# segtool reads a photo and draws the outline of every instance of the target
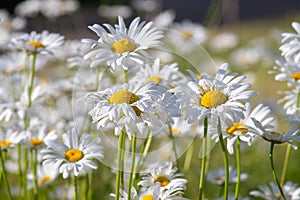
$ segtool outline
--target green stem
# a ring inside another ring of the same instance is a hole
[[[6,172],[5,167],[3,156],[2,151],[3,151],[1,147],[0,150],[0,159],[2,171],[3,178],[4,182],[7,192],[7,196],[8,200],[11,200],[12,198],[10,188],[9,182],[8,181]]]
[[[193,140],[186,153],[185,158],[183,169],[183,173],[186,174],[189,170],[191,163],[194,151],[195,141],[196,140]]]
[[[228,198],[228,192],[229,176],[229,164],[228,157],[226,149],[223,138],[222,134],[221,123],[220,117],[218,117],[218,129],[219,141],[221,145],[223,156],[224,163],[225,175],[224,192],[224,200],[227,200]]]
[[[35,51],[32,55],[33,56],[32,59],[32,63],[31,70],[30,79],[28,91],[28,107],[31,107],[32,103],[32,99],[31,99],[34,82],[35,74],[35,66],[37,54]]]
[[[37,150],[34,148],[32,148],[31,151],[31,167],[33,174],[33,185],[34,199],[38,199],[38,184],[37,167]]]
[[[283,187],[285,180],[287,170],[289,161],[289,159],[291,151],[291,145],[289,144],[287,144],[286,154],[285,155],[284,164],[282,172],[281,179],[280,183],[282,187]]]
[[[116,175],[116,184],[115,188],[116,200],[119,200],[120,182],[121,182],[121,170],[123,169],[122,165],[123,166],[122,154],[124,154],[123,150],[124,142],[125,132],[122,130],[119,136],[118,149],[118,163]]]
[[[131,191],[132,181],[135,165],[135,160],[136,144],[136,135],[137,134],[133,133],[132,138],[132,142],[131,147],[132,145],[132,157],[131,164],[130,173],[128,185],[128,200],[132,199],[131,198]]]
[[[25,182],[23,182],[24,180],[23,176],[22,163],[22,149],[21,144],[19,144],[17,145],[18,157],[18,170],[19,186],[19,199],[22,199],[23,194],[24,195],[23,191],[27,190],[24,188]]]
[[[236,154],[237,170],[237,180],[235,190],[235,200],[238,200],[239,196],[240,183],[241,171],[241,167],[240,152],[240,139],[241,138],[237,137],[236,146]]]
[[[91,173],[88,174],[87,179],[88,190],[87,191],[87,198],[88,200],[92,200],[93,198],[93,189],[92,185],[93,186],[92,184],[93,180],[92,182],[94,175],[94,170],[92,170]]]
[[[78,200],[78,177],[76,176],[74,176],[74,181],[73,179],[74,183],[73,181],[74,187],[74,200]]]
[[[174,139],[172,128],[170,121],[168,124],[169,133],[169,137],[172,141],[172,146],[176,162],[176,166],[180,171],[179,157],[176,149],[176,145]]]
[[[283,199],[286,200],[286,198],[280,185],[280,183],[277,176],[274,165],[273,156],[273,149],[275,144],[272,142],[271,141],[270,150],[269,156],[272,170],[273,177],[277,185]]]
[[[206,161],[207,142],[208,123],[208,119],[209,118],[205,117],[204,122],[204,132],[202,148],[202,157],[201,168],[201,172],[199,182],[199,200],[202,200],[203,196],[203,188],[205,175]]]

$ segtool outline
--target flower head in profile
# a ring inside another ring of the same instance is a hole
[[[103,156],[102,148],[99,146],[100,138],[92,139],[91,135],[84,134],[80,137],[75,127],[67,133],[63,134],[62,138],[63,140],[63,144],[56,140],[52,140],[46,141],[47,148],[42,150],[41,152],[43,155],[43,165],[46,165],[50,163],[54,164],[55,168],[57,168],[59,172],[63,174],[63,178],[67,178],[70,172],[73,172],[74,176],[78,176],[79,172],[86,172],[88,173],[90,169],[97,169],[97,164],[92,159],[100,160]]]
[[[210,118],[215,127],[218,116],[225,124],[231,124],[245,117],[243,111],[246,109],[244,103],[245,102],[249,101],[250,97],[256,95],[255,91],[248,90],[251,86],[251,84],[241,82],[247,77],[243,76],[237,76],[237,73],[228,73],[228,64],[221,64],[215,77],[204,75],[199,79],[195,78],[187,83],[179,84],[174,89],[175,94],[179,100],[186,120],[191,123],[197,120],[200,121],[206,117]],[[191,72],[193,77],[198,77]]]
[[[280,200],[284,199],[281,196],[280,192],[277,185],[273,182],[268,183],[270,184],[259,185],[258,188],[260,190],[255,190],[250,192],[250,195],[257,197],[259,197],[266,200],[272,200],[276,199]],[[300,187],[296,184],[288,181],[283,185],[282,189],[286,199],[292,200],[296,200],[300,199]]]
[[[51,184],[55,180],[58,175],[58,171],[55,167],[54,169],[52,164],[48,164],[46,165],[38,165],[37,167],[38,185],[40,187],[45,187]],[[28,184],[28,188],[33,188],[34,175],[33,174],[29,174],[27,177]]]
[[[299,106],[296,105],[297,100],[298,101],[300,89],[298,85],[295,89],[286,91],[279,91],[279,95],[280,94],[284,96],[278,101],[279,104],[283,104],[283,108],[288,115],[294,114],[298,112],[299,110]]]
[[[183,174],[176,173],[178,168],[174,167],[173,167],[172,163],[166,163],[153,169],[153,172],[149,173],[146,173],[142,175],[142,180],[138,183],[142,188],[146,188],[153,187],[156,183],[160,183],[161,188],[169,188],[175,185],[183,190],[184,190],[186,186],[187,180],[183,178]]]
[[[262,126],[261,122],[260,122],[253,118],[252,119],[252,120],[255,126],[253,131],[257,133],[260,137],[262,139],[266,141],[271,142],[275,144],[289,143],[294,149],[297,149],[297,147],[295,143],[292,141],[295,141],[300,142],[300,140],[299,129],[292,127],[291,126],[287,132],[278,132],[271,129],[268,129]]]
[[[92,59],[91,67],[95,67],[100,64],[104,64],[110,67],[111,71],[115,71],[117,69],[122,69],[127,70],[136,66],[137,65],[146,63],[147,59],[152,59],[147,51],[149,48],[158,47],[160,46],[161,42],[160,40],[163,36],[162,32],[153,27],[152,26],[152,22],[141,22],[139,17],[135,18],[131,23],[127,29],[123,18],[119,16],[119,23],[114,27],[108,24],[104,24],[103,26],[96,24],[88,27],[96,33],[99,38],[98,40],[87,39],[83,39],[83,43],[84,42],[92,44],[92,50],[83,57],[86,59]],[[108,33],[106,29],[109,31]]]
[[[29,34],[24,34],[11,40],[11,45],[16,48],[19,49],[24,50],[27,52],[32,53],[49,54],[53,54],[53,49],[63,44],[64,40],[64,37],[59,34],[55,33],[49,33],[48,31],[44,31],[40,33],[34,31]]]
[[[246,142],[250,146],[254,140],[256,136],[256,133],[252,131],[253,130],[246,127],[247,126],[254,126],[254,124],[251,118],[254,118],[261,123],[262,126],[266,128],[273,128],[275,125],[275,119],[271,116],[270,115],[271,111],[269,107],[262,104],[257,105],[253,110],[251,110],[252,104],[248,103],[246,103],[246,109],[244,113],[245,118],[230,125],[224,125],[223,127],[225,130],[227,137],[227,148],[229,153],[233,155],[234,149],[234,145],[237,139],[239,138],[242,142]],[[218,137],[217,135],[214,137]]]
[[[0,130],[0,148],[3,150],[7,150],[12,148],[16,145],[20,143],[21,143],[24,138],[20,135],[18,131],[14,131],[11,129],[3,129],[5,130]]]

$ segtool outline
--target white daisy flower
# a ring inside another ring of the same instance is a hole
[[[284,58],[276,60],[276,64],[273,68],[269,73],[274,74],[276,74],[274,78],[275,78],[276,81],[287,81],[288,88],[289,87],[290,87],[295,83],[299,84],[300,76],[300,63],[297,63],[292,60],[293,59],[287,58]]]
[[[86,172],[88,173],[90,169],[97,169],[97,164],[92,159],[100,160],[103,156],[102,148],[99,144],[101,138],[92,139],[91,135],[84,134],[80,137],[75,127],[67,133],[63,134],[62,138],[63,140],[63,145],[57,140],[50,140],[46,141],[47,148],[42,150],[41,152],[43,155],[43,165],[46,165],[50,163],[54,163],[54,167],[61,173],[63,174],[63,178],[68,178],[69,173],[73,171],[74,176],[78,176],[79,172]]]
[[[76,11],[80,6],[80,5],[79,1],[75,0],[43,0],[43,3],[41,4],[40,11],[44,16],[51,19],[51,18],[55,18],[61,16],[69,14]]]
[[[225,182],[225,169],[223,168],[221,168],[215,171],[209,171],[207,174],[207,180],[212,183],[215,184],[219,185],[223,185]],[[229,183],[236,183],[237,179],[237,170],[232,168],[233,167],[229,167]],[[245,181],[248,177],[249,176],[245,173],[241,173],[241,177],[240,179],[241,181]]]
[[[278,93],[284,95],[278,102],[279,104],[283,104],[283,109],[285,110],[286,114],[294,114],[299,111],[299,105],[296,105],[299,97],[298,97],[300,92],[299,87],[298,85],[295,89],[288,91],[281,91]]]
[[[51,184],[55,180],[58,175],[58,170],[55,168],[54,168],[52,164],[47,164],[49,165],[38,165],[37,168],[38,186],[41,187],[45,187]],[[28,185],[28,189],[33,188],[33,184],[34,178],[33,174],[29,174],[27,177]]]
[[[157,167],[153,169],[153,172],[149,173],[144,173],[141,178],[142,180],[138,183],[142,188],[146,188],[153,187],[156,183],[160,183],[161,188],[167,188],[167,189],[175,185],[183,191],[186,187],[187,180],[183,178],[183,174],[176,173],[178,169],[175,166],[174,168],[171,162],[170,163],[166,163]]]
[[[49,140],[56,140],[57,138],[57,134],[55,130],[49,130],[49,128],[44,124],[36,127],[34,127],[34,129],[38,128],[38,130],[30,130],[32,128],[29,128],[30,135],[29,141],[30,143],[29,145],[34,148],[40,148],[44,147],[46,142]]]
[[[198,45],[202,44],[206,41],[207,37],[207,32],[205,28],[199,24],[196,24],[189,21],[185,21],[180,24],[174,24],[173,31],[172,30],[168,36],[168,38],[172,43],[178,51],[188,53],[192,52]]]
[[[3,150],[7,150],[12,148],[16,145],[22,142],[23,138],[22,134],[21,136],[18,131],[14,131],[11,129],[1,129],[0,132],[0,148]]]
[[[254,126],[252,119],[253,118],[260,122],[264,128],[273,128],[275,125],[275,119],[269,115],[271,112],[270,108],[267,106],[263,106],[263,104],[260,104],[257,106],[251,111],[251,109],[252,105],[250,103],[246,103],[246,109],[244,113],[245,118],[240,120],[239,122],[235,122],[232,126],[223,126],[223,127],[228,135],[227,140],[227,148],[229,153],[233,155],[234,149],[234,145],[238,137],[242,142],[246,142],[250,146],[257,135],[250,130],[252,129],[249,129],[245,126]],[[214,136],[217,137],[219,136]]]
[[[283,56],[291,58],[297,63],[300,61],[300,23],[296,22],[294,22],[293,21],[292,26],[296,32],[297,33],[282,33],[283,38],[282,39],[282,44],[279,49],[281,50]]]
[[[128,136],[131,137],[131,133],[134,132],[143,134],[145,133],[139,131],[141,127],[138,127],[140,123],[155,127],[161,127],[164,122],[160,122],[159,116],[155,116],[155,113],[159,113],[159,111],[155,111],[153,107],[151,106],[155,104],[157,98],[161,95],[161,92],[155,89],[153,82],[147,83],[140,82],[136,82],[130,84],[118,85],[113,88],[109,88],[102,91],[95,92],[86,94],[84,98],[88,101],[88,105],[92,106],[89,112],[93,120],[93,123],[97,123],[97,128],[104,127],[108,124],[112,122],[119,127],[115,129],[117,136],[120,130],[125,126]]]
[[[153,82],[157,85],[164,86],[162,87],[169,88],[174,87],[174,83],[175,83],[183,79],[184,75],[178,70],[177,62],[169,65],[161,65],[159,59],[155,59],[153,64],[151,65],[147,64],[146,63],[145,68],[140,68],[138,72],[136,74],[130,81],[130,82],[141,81],[149,82]]]
[[[29,34],[24,34],[18,37],[12,39],[10,44],[15,48],[24,50],[30,53],[51,54],[53,54],[52,50],[61,45],[64,41],[64,37],[59,34],[55,33],[49,33],[48,31],[44,31],[40,33],[34,31]]]
[[[130,6],[124,5],[100,5],[97,9],[97,13],[101,16],[110,19],[115,19],[119,17],[117,16],[122,16],[123,18],[127,18],[131,16],[132,14],[132,8]]]
[[[280,192],[277,185],[275,183],[271,182],[269,184],[259,185],[258,188],[260,190],[255,190],[250,192],[250,195],[262,198],[266,200],[272,200],[276,199],[280,200],[284,199],[281,196]],[[296,200],[300,199],[300,188],[297,184],[287,181],[282,188],[284,194],[287,200]]]
[[[188,123],[192,123],[196,121],[202,121],[205,117],[209,117],[211,122],[216,126],[218,116],[225,124],[232,124],[245,117],[243,112],[246,108],[244,102],[249,101],[250,97],[256,95],[256,91],[249,91],[251,84],[241,82],[247,77],[243,76],[237,76],[237,73],[228,73],[228,64],[222,64],[219,68],[217,73],[214,78],[203,75],[201,79],[196,78],[197,76],[191,72],[193,79],[186,84],[179,83],[174,89],[175,94],[178,98],[181,104],[181,108]]]
[[[83,57],[86,59],[92,59],[91,67],[95,67],[99,64],[105,64],[110,66],[111,71],[115,71],[117,69],[122,69],[127,70],[136,66],[140,64],[144,64],[147,59],[152,59],[150,55],[145,51],[150,48],[159,47],[161,43],[160,40],[163,36],[162,32],[157,29],[152,27],[152,22],[147,23],[145,22],[141,22],[139,17],[134,19],[128,29],[126,26],[124,21],[122,17],[119,17],[119,24],[115,25],[115,28],[108,24],[104,24],[103,27],[97,24],[88,27],[93,31],[99,36],[98,40],[87,39],[83,39],[83,43],[84,42],[92,44],[92,50]],[[107,28],[109,32],[106,31]]]
[[[253,124],[254,122],[255,127],[253,131],[257,131],[256,132],[260,137],[262,139],[266,141],[271,142],[275,144],[289,143],[294,149],[297,149],[297,147],[295,143],[292,141],[295,141],[300,142],[300,138],[299,131],[297,128],[292,127],[286,132],[280,132],[274,131],[271,129],[265,129],[262,124],[258,121],[256,119],[252,118]]]
[[[160,13],[155,17],[153,21],[155,26],[165,28],[167,28],[171,26],[175,18],[175,11],[173,10],[166,10]]]
[[[216,53],[225,52],[236,47],[239,41],[237,35],[231,32],[223,32],[215,36],[214,37],[211,42],[210,45],[210,49]]]

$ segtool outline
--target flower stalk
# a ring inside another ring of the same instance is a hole
[[[201,170],[199,184],[199,200],[201,200],[203,199],[203,195],[204,193],[203,188],[205,176],[206,160],[207,142],[208,123],[208,118],[206,117],[205,116],[204,123],[204,132],[202,148],[202,153]]]

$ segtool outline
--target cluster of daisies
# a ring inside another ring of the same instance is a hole
[[[199,66],[203,63],[189,63],[188,57],[199,50],[199,45],[207,43],[209,32],[203,26],[187,21],[173,25],[174,13],[167,10],[151,22],[146,22],[137,17],[127,26],[123,17],[118,17],[118,23],[114,25],[106,24],[95,24],[88,27],[97,35],[97,39],[68,40],[60,34],[47,31],[26,33],[14,32],[23,25],[20,20],[9,17],[7,13],[0,12],[1,22],[16,24],[15,29],[7,30],[0,24],[6,34],[0,45],[1,53],[0,77],[2,81],[0,88],[0,143],[1,179],[3,180],[7,199],[14,197],[29,199],[60,198],[67,196],[79,200],[78,193],[91,199],[94,191],[90,184],[100,177],[95,177],[94,173],[102,162],[112,168],[116,178],[109,185],[115,184],[115,192],[109,191],[111,199],[138,200],[177,200],[189,198],[196,198],[197,194],[185,194],[188,181],[184,176],[191,173],[199,180],[199,199],[211,197],[203,188],[208,187],[204,180],[224,187],[223,199],[242,199],[239,194],[240,182],[248,178],[248,174],[242,173],[239,165],[235,170],[227,164],[219,170],[206,172],[205,160],[212,147],[207,146],[209,142],[220,143],[226,160],[227,153],[239,155],[242,144],[250,146],[257,138],[270,143],[272,151],[274,145],[287,143],[288,148],[292,147],[297,148],[296,142],[300,142],[299,127],[299,108],[300,24],[295,22],[292,25],[297,33],[284,33],[281,47],[282,57],[277,61],[273,71],[276,80],[287,81],[289,87],[295,87],[290,91],[283,91],[284,97],[280,102],[284,104],[285,116],[289,126],[288,131],[280,131],[269,107],[262,104],[254,105],[250,98],[258,95],[246,80],[246,77],[232,71],[226,62],[206,71]],[[297,184],[287,181],[283,177],[280,184],[272,165],[276,183],[259,186],[259,190],[250,192],[250,195],[269,199],[300,199],[300,189]],[[209,48],[219,54],[235,47],[239,41],[232,33],[224,33],[215,37],[215,42],[209,43]],[[202,142],[201,156],[202,164],[200,173],[189,170],[192,162],[193,144],[198,141]],[[39,1],[28,0],[20,4],[20,15],[27,15],[25,11],[46,13]],[[60,178],[59,173],[65,179],[74,179],[74,191],[69,194],[67,189],[52,183]],[[71,3],[63,13],[71,12],[77,9],[76,1],[60,1],[60,3]],[[86,177],[82,183],[91,186],[84,189],[77,188],[79,177]],[[228,184],[236,184],[235,196],[228,195]],[[19,183],[12,183],[6,174],[19,176]],[[37,1],[35,10],[24,9],[26,5]],[[183,167],[178,160],[187,149]],[[187,62],[173,61],[184,58]],[[57,16],[57,13],[47,13],[51,16]],[[238,155],[237,163],[241,164]],[[51,189],[43,190],[46,186]]]

